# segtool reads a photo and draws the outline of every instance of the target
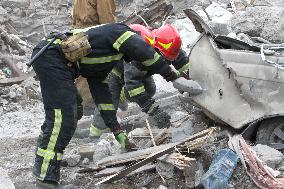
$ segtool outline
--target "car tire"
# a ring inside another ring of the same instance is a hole
[[[284,118],[278,118],[280,117],[276,118],[273,118],[265,120],[261,122],[257,132],[256,141],[257,144],[262,144],[270,146],[283,152],[284,152]]]

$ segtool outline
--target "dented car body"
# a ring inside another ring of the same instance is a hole
[[[241,129],[253,123],[258,123],[268,118],[284,116],[284,70],[280,63],[284,63],[284,56],[278,55],[265,55],[260,47],[251,45],[235,39],[224,36],[216,36],[202,19],[192,10],[186,10],[184,11],[194,24],[197,31],[202,32],[195,43],[191,46],[191,50],[189,54],[189,58],[191,65],[189,71],[191,79],[197,81],[203,89],[202,94],[190,96],[191,101],[213,119],[220,121],[236,129]],[[284,128],[282,124],[280,131]],[[282,137],[284,137],[284,132],[282,132]]]

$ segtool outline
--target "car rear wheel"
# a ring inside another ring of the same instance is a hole
[[[271,118],[273,119],[268,119],[261,122],[260,126],[258,129],[256,139],[256,143],[267,145],[281,151],[283,154],[284,150],[284,118]]]

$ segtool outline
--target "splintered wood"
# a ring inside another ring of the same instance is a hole
[[[124,21],[122,22],[127,25],[135,23],[138,24],[144,24],[144,20],[150,25],[156,22],[160,22],[161,23],[163,19],[164,18],[172,12],[173,7],[169,1],[163,0],[157,0],[138,12],[134,11],[134,14],[133,14]],[[142,17],[143,19],[140,18]]]
[[[211,128],[204,130],[193,135],[187,138],[180,142],[167,144],[167,145],[156,146],[151,148],[140,150],[135,152],[131,152],[114,156],[108,157],[98,162],[98,166],[107,166],[125,163],[141,159],[143,159],[133,164],[126,168],[119,171],[115,174],[108,177],[97,183],[96,185],[100,185],[100,184],[112,182],[123,178],[127,175],[141,167],[161,157],[166,154],[172,153],[176,148],[176,147],[180,148],[181,147],[185,148],[194,149],[201,146],[201,144],[205,144],[210,137],[211,137],[213,133],[216,129],[214,128]],[[182,169],[190,165],[190,161],[195,159],[184,156],[179,153],[173,155],[168,157],[168,160],[174,163],[174,165]]]
[[[191,161],[193,161],[196,159],[192,158],[191,158],[181,154],[182,153],[171,153],[173,154],[166,155],[158,159],[160,161],[165,162],[171,164],[181,170],[184,170],[184,168],[189,167],[191,165]]]

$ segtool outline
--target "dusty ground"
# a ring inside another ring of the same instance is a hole
[[[16,85],[12,87],[0,87],[0,164],[7,172],[17,189],[31,189],[35,188],[34,181],[31,172],[34,159],[34,151],[39,130],[44,118],[44,113],[43,106],[40,100],[40,92],[37,85],[33,83],[19,87]],[[38,0],[34,1],[16,0],[2,0],[0,3],[0,29],[4,29],[9,34],[16,34],[24,41],[31,45],[33,45],[47,33],[55,29],[64,30],[70,28],[71,19],[70,16],[71,8],[68,4],[68,0],[53,1],[55,0]],[[98,188],[157,188],[161,185],[166,185],[157,174],[153,171],[129,177],[114,184],[95,187],[94,185],[99,179],[93,179],[91,173],[85,174],[79,174],[75,172],[81,168],[77,167],[62,167],[62,179],[63,183],[74,183],[79,189]],[[182,8],[189,7],[200,8],[201,2],[176,0],[176,7],[175,5],[176,16],[170,19],[178,28],[184,40],[183,46],[186,50],[198,35],[189,20],[180,14]],[[215,123],[207,119],[203,113],[191,106],[185,106],[177,100],[176,105],[166,107],[166,111],[176,117],[175,111],[179,111],[189,114],[189,120],[197,130],[211,126],[215,126]],[[18,65],[19,69],[26,72],[26,68],[23,63],[29,60],[31,47],[30,45],[27,52],[21,54],[19,49],[6,49],[0,48],[0,69],[5,68],[6,62],[2,57],[5,55],[11,61]],[[257,188],[245,173],[244,169],[240,166],[238,166],[228,187],[229,189]],[[135,1],[118,0],[117,16],[120,20],[132,13],[135,7],[139,8],[150,1],[143,0]],[[232,22],[232,27],[241,32],[249,31],[257,36],[269,36],[272,32],[265,28],[260,31],[254,28],[248,28],[248,22],[244,21],[240,25],[235,15]],[[178,93],[173,88],[157,77],[158,92],[157,96],[162,97],[171,94]],[[175,178],[167,183],[168,188],[185,188],[184,182],[178,173]],[[219,149],[226,146],[226,139],[215,141],[213,145],[204,147],[213,154]],[[92,142],[98,142],[88,139],[73,139],[66,150],[67,153],[81,144]],[[244,16],[251,16],[253,9],[257,9],[255,12],[259,13],[262,8],[252,7]],[[283,7],[283,2],[274,0],[269,3],[278,7]],[[32,94],[23,91],[22,89],[27,89],[27,86],[34,86]],[[283,15],[283,9],[277,8],[277,15]],[[278,41],[282,39],[277,37],[273,36],[273,41]],[[228,1],[223,0],[224,6],[227,7]],[[265,8],[271,15],[271,8]],[[208,6],[210,1],[204,1]],[[263,4],[267,5],[267,1],[263,1]]]

